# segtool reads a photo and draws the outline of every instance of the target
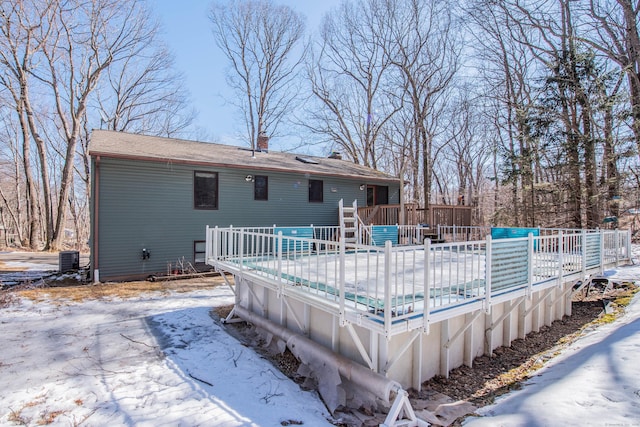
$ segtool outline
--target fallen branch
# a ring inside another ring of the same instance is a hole
[[[278,393],[279,388],[277,384],[274,391],[273,386],[270,382],[270,388],[269,392],[264,395],[264,396],[260,399],[265,401],[265,403],[269,404],[272,398],[284,396],[284,393]]]
[[[155,349],[157,347],[145,343],[143,342],[137,341],[131,338],[124,335],[125,334],[120,333],[121,336],[126,339],[132,342],[139,344]]]
[[[235,351],[234,350],[233,357],[234,355],[233,360],[234,366],[236,367],[238,366],[237,363],[240,357],[242,356],[243,351],[242,348],[238,356],[236,358],[235,353]]]
[[[194,376],[190,373],[188,373],[189,377],[200,382],[210,386],[213,387],[213,384],[209,382],[202,379],[198,378]]]

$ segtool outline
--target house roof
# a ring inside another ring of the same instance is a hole
[[[112,131],[93,129],[89,146],[89,154],[93,157],[106,157],[136,160],[166,162],[256,170],[274,171],[353,178],[388,181],[397,181],[398,179],[386,173],[345,160],[303,155],[273,151],[252,153],[250,149],[227,145]]]

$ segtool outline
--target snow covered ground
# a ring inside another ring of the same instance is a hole
[[[479,409],[480,418],[468,418],[463,425],[467,427],[570,426],[618,426],[623,427],[640,426],[640,292],[634,298],[623,316],[612,323],[591,330],[548,363],[520,389],[501,397],[495,404]],[[636,265],[618,268],[611,276],[612,280],[636,282],[640,286],[640,266]]]
[[[82,303],[64,302],[31,303],[28,299],[0,310],[0,425],[39,425],[49,423],[62,426],[198,426],[278,426],[282,425],[331,426],[329,414],[315,393],[303,391],[268,362],[227,334],[210,316],[211,307],[230,304],[234,300],[229,288],[219,287],[211,290],[169,295],[153,294],[125,300],[113,299],[86,301]]]
[[[234,296],[227,287],[171,294],[151,293],[129,299],[102,298],[81,302],[47,300],[37,303],[24,299],[0,309],[0,425],[10,425],[157,426],[275,426],[286,425],[331,426],[331,418],[316,393],[303,391],[268,362],[229,335],[210,316],[211,307],[231,304]],[[479,410],[482,417],[466,419],[464,426],[640,426],[640,297],[636,296],[624,316],[613,323],[592,330],[550,362],[520,390],[504,396],[496,404]],[[620,280],[640,282],[640,265],[618,268],[611,277]]]

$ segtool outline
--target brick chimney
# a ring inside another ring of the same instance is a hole
[[[269,146],[268,148],[269,138],[264,131],[261,131],[258,136],[257,143],[257,147],[258,151],[268,152]]]

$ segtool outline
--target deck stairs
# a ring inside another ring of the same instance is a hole
[[[352,206],[345,206],[342,198],[339,202],[339,221],[341,233],[341,239],[346,243],[350,243],[354,244],[359,243],[359,222],[357,212],[357,200],[353,200]]]
[[[429,229],[422,233],[422,235],[421,239],[424,243],[424,239],[430,238],[431,243],[444,243],[445,239],[440,238],[435,230],[434,230]]]

